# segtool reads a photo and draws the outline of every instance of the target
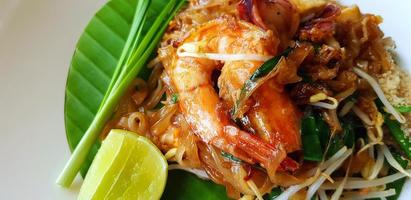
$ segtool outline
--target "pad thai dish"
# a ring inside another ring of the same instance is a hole
[[[167,158],[170,170],[178,169],[187,171],[225,187],[228,197],[235,199],[260,199],[277,191],[276,199],[340,199],[397,198],[406,178],[411,176],[408,164],[411,154],[411,144],[409,138],[411,123],[410,107],[411,103],[411,75],[396,65],[394,52],[395,44],[391,37],[386,37],[379,27],[383,20],[380,16],[362,13],[357,6],[345,6],[333,1],[284,0],[192,0],[171,21],[156,51],[156,55],[146,66],[152,71],[148,78],[136,78],[120,102],[113,116],[106,125],[101,135],[102,140],[113,129],[125,129],[150,139]],[[394,184],[402,181],[399,187]]]

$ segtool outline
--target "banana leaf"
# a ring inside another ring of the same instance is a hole
[[[91,20],[85,29],[78,42],[72,59],[68,75],[66,88],[64,112],[66,133],[68,143],[71,151],[73,151],[86,131],[98,110],[101,102],[107,89],[124,46],[130,29],[134,14],[137,0],[112,0],[102,7]],[[201,200],[222,199],[227,199],[224,187],[215,184],[209,181],[202,180],[191,174],[181,171],[170,172],[165,191],[162,199],[197,199]],[[167,3],[167,0],[153,0],[148,11],[148,17],[142,32],[146,32],[163,6]],[[96,141],[80,173],[84,176],[100,146],[100,141]],[[145,77],[147,73],[138,75]],[[142,70],[144,73],[148,70]]]

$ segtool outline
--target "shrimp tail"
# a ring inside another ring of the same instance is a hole
[[[260,163],[267,171],[270,178],[274,181],[275,173],[280,166],[282,162],[287,156],[285,149],[280,145],[275,146],[266,142],[262,139],[256,136],[240,130],[233,126],[227,126],[223,128],[230,143],[233,144],[242,152],[244,152],[252,159],[251,163]],[[236,156],[236,152],[231,152]]]

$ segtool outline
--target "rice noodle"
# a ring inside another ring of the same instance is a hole
[[[175,157],[177,150],[177,148],[173,148],[169,150],[169,152],[168,150],[164,156],[167,160],[171,159],[171,158]]]
[[[322,111],[322,115],[324,119],[329,126],[331,131],[331,134],[334,135],[334,134],[339,132],[343,130],[340,122],[337,115],[337,111],[336,109],[332,109],[330,110],[326,110]]]
[[[358,107],[354,105],[352,108],[352,109],[354,112],[361,120],[363,122],[367,125],[370,126],[374,125],[374,124],[367,114],[366,114],[362,111]]]
[[[373,180],[369,180],[361,178],[349,178],[347,179],[347,183],[345,184],[344,189],[354,189],[369,188],[387,184],[395,181],[404,177],[406,177],[406,175],[400,172],[397,173],[392,175],[379,178]],[[323,184],[320,188],[326,190],[335,190],[342,181],[337,181],[334,183],[327,183]],[[411,173],[411,170],[406,170],[407,173]]]
[[[200,48],[200,42],[194,42],[190,43],[186,43],[179,47],[177,51],[177,55],[180,57],[190,57],[201,58],[205,58],[213,60],[226,61],[243,61],[245,60],[260,61],[264,62],[272,58],[272,56],[253,54],[226,54],[210,53],[206,53],[198,52]]]
[[[390,189],[388,190],[382,191],[378,191],[370,192],[365,194],[361,192],[347,192],[343,193],[344,200],[345,199],[359,200],[375,198],[387,197],[392,196],[396,194],[395,189]]]
[[[208,180],[210,179],[206,172],[203,170],[192,168],[184,167],[180,165],[176,164],[171,164],[168,166],[168,170],[183,170],[191,173],[196,175],[198,177],[204,180]]]
[[[409,177],[411,177],[411,174],[406,171],[395,159],[391,153],[386,145],[381,145],[380,148],[382,151],[387,160],[387,161],[392,167],[405,175]]]
[[[161,61],[158,56],[156,57],[147,64],[147,68],[150,68],[148,69],[152,68],[161,62]]]
[[[357,67],[354,67],[353,70],[355,73],[364,79],[369,83],[374,90],[378,97],[384,105],[389,113],[391,113],[395,118],[398,122],[402,123],[402,124],[406,122],[406,119],[399,113],[396,110],[387,99],[384,94],[384,93],[376,80],[364,71]]]
[[[220,173],[224,176],[224,181],[226,181],[239,191],[241,191],[245,193],[246,194],[254,194],[254,192],[250,189],[248,185],[243,178],[247,176],[247,174],[240,164],[232,164],[231,168],[228,169],[224,167],[223,161],[221,157],[221,154],[216,151],[213,146],[209,146],[208,148],[215,163],[215,166]]]
[[[145,114],[140,112],[134,112],[129,116],[127,121],[128,127],[128,129],[139,134],[140,135],[146,135],[148,132],[149,126],[148,121]]]
[[[162,79],[158,79],[157,87],[155,89],[146,100],[144,103],[145,104],[144,108],[148,110],[150,110],[154,108],[160,101],[162,97],[166,90],[162,81],[160,80]]]
[[[239,199],[237,200],[255,200],[254,196],[250,195],[244,195]]]
[[[329,166],[325,171],[324,173],[328,175],[330,175],[347,159],[352,153],[352,149],[348,149],[341,157],[341,158],[336,161]],[[325,177],[324,176],[320,176],[309,188],[306,195],[306,200],[311,199],[312,195],[313,196],[323,183],[325,181]]]
[[[158,65],[153,68],[151,73],[147,81],[147,85],[150,91],[152,91],[158,86],[159,82],[160,79],[161,81],[161,77],[164,72],[163,71],[163,67]]]
[[[342,101],[353,94],[357,89],[357,87],[350,87],[349,89],[345,90],[344,91],[339,93],[333,96],[340,102]]]
[[[159,136],[163,134],[170,126],[172,122],[172,118],[176,112],[177,112],[178,108],[175,104],[170,105],[165,106],[160,110],[163,111],[163,110],[166,112],[161,112],[162,115],[161,116],[158,121],[155,121],[151,127],[150,129],[150,133],[153,135]]]
[[[140,106],[144,101],[148,95],[149,93],[149,89],[146,82],[143,80],[139,78],[135,80],[132,85],[133,89],[134,90],[135,90],[131,96],[132,99],[136,105],[136,106]]]

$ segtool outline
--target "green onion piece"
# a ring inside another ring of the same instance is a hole
[[[331,157],[333,155],[337,152],[342,148],[344,147],[344,142],[340,135],[339,134],[335,134],[332,138],[330,142],[329,147],[327,153],[327,158]]]
[[[134,80],[138,73],[145,64],[160,40],[169,23],[182,6],[187,2],[185,0],[181,1],[176,5],[176,0],[171,0],[169,2],[158,16],[155,22],[148,32],[155,32],[155,35],[147,35],[142,39],[150,41],[145,43],[149,45],[145,47],[138,47],[146,49],[143,54],[134,58],[137,59],[131,67],[126,66],[122,69],[128,71],[125,73],[120,73],[120,76],[117,81],[112,91],[97,113],[90,126],[74,151],[70,159],[57,180],[57,183],[62,186],[66,187],[70,186],[75,177],[82,166],[92,146],[95,142],[104,127],[105,123],[109,120],[119,101],[133,80]],[[125,74],[124,79],[121,74]]]
[[[261,66],[256,70],[250,78],[250,81],[254,81],[254,82],[260,78],[265,76],[274,69],[282,57],[288,56],[289,54],[292,50],[292,48],[288,48],[285,50],[280,54],[267,61]]]
[[[411,143],[408,136],[407,136],[401,128],[401,126],[399,122],[395,120],[390,119],[390,115],[386,114],[384,116],[384,121],[387,126],[389,129],[391,134],[396,141],[407,156],[409,160],[410,158],[411,160]]]
[[[311,114],[306,114],[302,120],[301,127],[301,137],[302,141],[304,158],[305,160],[314,161],[321,161],[323,157],[323,152],[321,147],[320,136],[320,132],[316,124],[316,120],[314,116]]]
[[[407,106],[403,105],[405,106],[395,106],[395,108],[398,112],[403,113],[410,113],[411,111],[411,106]]]
[[[145,51],[146,53],[146,47],[154,41],[150,39],[159,34],[158,30],[162,25],[163,27],[164,19],[166,19],[167,15],[163,15],[158,17],[157,17],[153,24],[144,37],[141,42],[137,47],[137,50],[136,50],[131,54],[129,59],[127,59],[127,62],[125,66],[125,70],[124,68],[119,75],[118,79],[121,80],[125,78],[130,71],[137,63],[140,59],[139,58]],[[166,13],[169,14],[173,9],[175,5],[177,0],[170,0],[168,4],[163,8],[162,14]],[[115,88],[119,86],[120,82],[121,81],[117,81],[115,85],[113,87]]]
[[[387,189],[391,189],[391,188],[395,189],[396,193],[395,195],[386,198],[389,200],[396,200],[398,199],[404,185],[406,180],[405,176],[404,178],[402,178],[393,182],[389,183],[386,185]],[[395,159],[401,166],[401,167],[406,168],[408,164],[408,161],[402,158],[401,155],[394,151],[391,151],[392,154]],[[389,174],[393,174],[398,172],[398,171],[392,168],[391,168],[389,172]]]
[[[343,138],[345,146],[349,147],[350,148],[354,146],[355,142],[355,135],[352,123],[350,122],[342,121],[343,134]]]
[[[172,96],[171,101],[173,104],[177,103],[178,101],[179,95],[176,93],[175,92]]]
[[[150,5],[150,0],[148,1],[138,1],[136,11],[131,28],[124,47],[112,77],[108,88],[104,97],[101,103],[102,106],[103,105],[105,101],[106,101],[114,86],[117,81],[120,74],[123,69],[124,66],[131,54],[135,49],[136,44],[139,39],[141,37],[141,32],[143,27],[143,23],[145,20],[146,13],[148,9],[149,3]],[[101,110],[101,105],[100,107]]]
[[[356,90],[353,94],[348,97],[347,96],[347,101],[357,102],[357,100],[359,96],[359,92],[357,91]]]
[[[244,113],[241,112],[242,107],[243,107],[245,102],[260,85],[265,81],[271,78],[274,76],[278,65],[283,57],[287,56],[291,52],[293,48],[290,47],[285,50],[280,54],[274,57],[267,61],[259,67],[245,83],[242,88],[239,97],[236,102],[233,110],[231,114],[232,118],[234,120],[238,118],[244,114]]]
[[[237,163],[241,163],[243,162],[242,160],[238,158],[233,156],[233,155],[223,151],[222,150],[221,155],[229,160]]]
[[[280,194],[281,196],[282,191],[280,187],[275,187],[277,188],[273,188],[270,193],[267,194],[263,196],[263,199],[266,200],[272,200],[276,199]]]
[[[353,124],[354,122],[350,120],[344,119],[346,120],[342,120],[342,124],[343,132],[338,134],[335,134],[332,139],[331,139],[329,148],[327,153],[327,157],[329,157],[333,155],[338,151],[345,146],[349,147],[347,148],[351,148],[354,146],[355,142],[355,134]]]

